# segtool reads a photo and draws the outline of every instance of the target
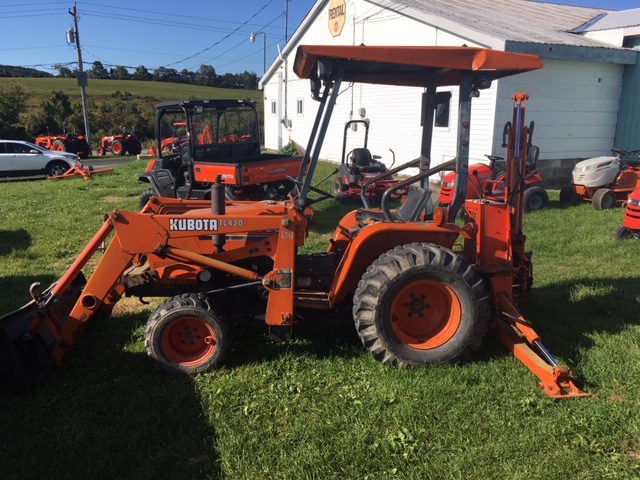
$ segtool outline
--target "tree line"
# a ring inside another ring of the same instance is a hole
[[[238,74],[226,73],[218,76],[214,67],[210,65],[201,65],[197,71],[190,71],[186,68],[179,71],[172,68],[158,67],[152,73],[143,65],[138,66],[132,73],[126,66],[116,66],[108,69],[99,61],[94,61],[91,68],[87,69],[86,73],[89,78],[98,79],[153,81],[176,83],[222,88],[253,90],[258,89],[258,77],[256,73],[246,71]],[[58,66],[58,76],[64,78],[76,78],[78,71],[64,66]]]
[[[69,96],[61,91],[52,91],[47,99],[42,102],[37,112],[28,113],[29,90],[19,80],[0,84],[0,138],[34,141],[36,137],[47,134],[56,135],[64,133],[84,134],[84,118],[81,104],[70,100]],[[131,99],[128,93],[114,92],[111,100],[98,105],[94,102],[89,102],[89,114],[93,137],[93,148],[97,147],[99,140],[102,136],[127,131],[135,130],[139,138],[153,138],[153,127],[154,111],[153,106]]]

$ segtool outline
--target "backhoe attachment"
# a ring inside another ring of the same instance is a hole
[[[542,344],[540,338],[531,325],[518,311],[506,295],[500,294],[497,298],[497,311],[494,320],[493,329],[498,335],[504,345],[511,350],[516,357],[533,373],[540,379],[539,385],[547,396],[557,399],[591,396],[576,386],[571,378],[571,373],[569,367],[559,364]]]

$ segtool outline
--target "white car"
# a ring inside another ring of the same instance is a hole
[[[64,173],[75,165],[82,167],[77,155],[71,153],[51,151],[38,146],[30,142],[15,140],[0,140],[0,176],[22,176],[44,174],[51,176],[60,175]]]

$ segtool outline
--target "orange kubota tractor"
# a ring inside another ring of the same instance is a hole
[[[63,135],[50,135],[50,134],[39,136],[35,139],[34,143],[39,146],[54,151],[76,153],[80,158],[85,159],[89,157],[91,153],[91,149],[89,144],[84,135],[78,135],[66,132],[66,123],[63,127],[64,131]]]
[[[114,155],[137,155],[141,153],[142,148],[141,143],[135,133],[135,129],[133,129],[129,132],[122,131],[121,133],[102,137],[100,141],[100,145],[97,150],[98,156],[103,156],[110,152]]]
[[[299,46],[293,68],[298,77],[310,79],[312,96],[319,101],[318,112],[295,186],[287,200],[243,201],[225,200],[223,183],[215,182],[210,201],[153,197],[141,212],[113,211],[73,264],[57,282],[41,293],[32,288],[33,301],[0,320],[0,389],[15,391],[28,387],[39,373],[63,361],[92,317],[106,318],[121,296],[170,296],[149,318],[144,334],[147,353],[164,371],[198,373],[219,364],[230,351],[230,335],[235,317],[261,312],[272,336],[285,340],[291,334],[295,315],[310,309],[329,309],[350,304],[356,329],[364,345],[379,361],[400,366],[458,362],[469,359],[491,329],[539,379],[543,391],[554,399],[586,395],[573,384],[568,367],[559,365],[543,346],[531,323],[518,312],[514,301],[526,293],[532,282],[531,253],[526,251],[522,228],[523,190],[518,186],[526,167],[528,133],[525,124],[526,94],[514,94],[513,123],[508,132],[504,201],[465,199],[472,98],[498,78],[543,67],[537,56],[466,47],[336,46]],[[421,152],[416,159],[381,174],[394,174],[406,167],[419,167],[420,174],[397,183],[383,194],[379,208],[369,208],[363,186],[363,208],[347,213],[338,223],[325,253],[299,254],[309,230],[313,203],[333,196],[312,185],[312,179],[341,86],[353,82],[414,86],[419,99],[424,88]],[[458,141],[456,159],[431,168],[430,156],[436,87],[459,85]],[[446,207],[431,208],[428,177],[446,169],[455,169],[458,182],[452,202]],[[107,247],[87,281],[83,278],[82,269],[111,234]],[[398,209],[390,209],[389,199],[397,189],[418,183]],[[465,214],[463,225],[446,221],[464,204]]]

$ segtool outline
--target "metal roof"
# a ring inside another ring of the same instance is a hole
[[[370,3],[393,10],[409,17],[418,19],[469,38],[474,32],[503,41],[589,47],[608,47],[601,42],[570,32],[608,10],[554,4],[524,0],[366,0]],[[449,22],[445,28],[442,24],[443,20]]]
[[[597,31],[611,29],[619,29],[629,27],[640,26],[640,8],[621,11],[609,12],[596,21],[584,27],[579,31]]]

